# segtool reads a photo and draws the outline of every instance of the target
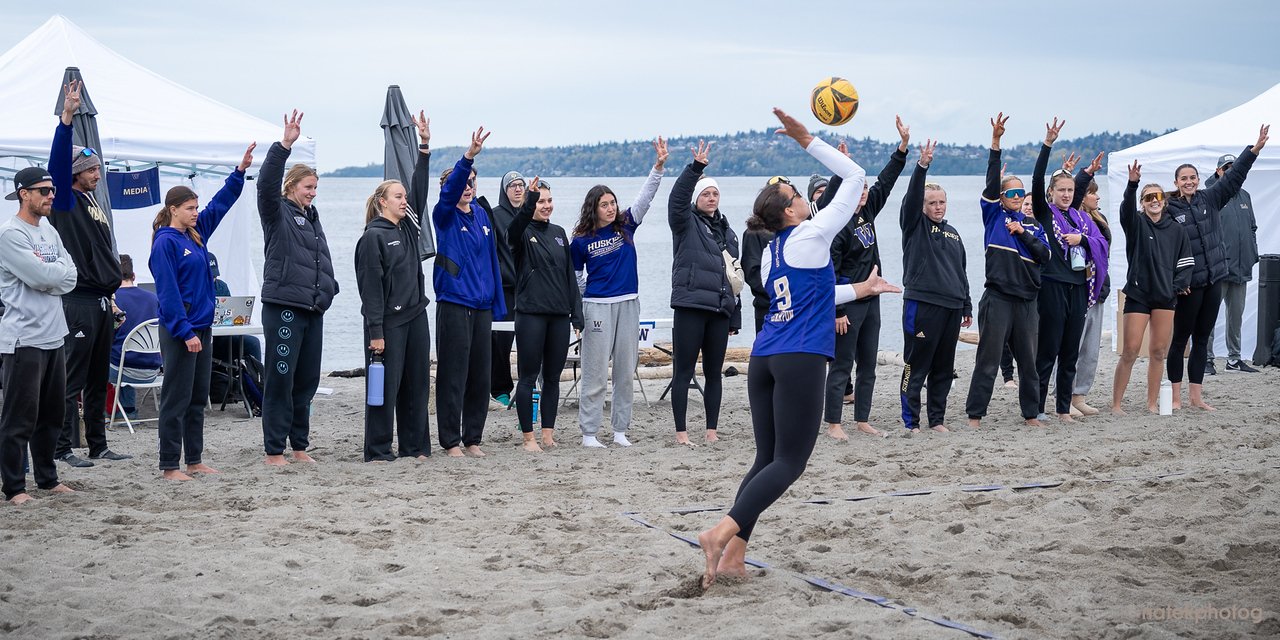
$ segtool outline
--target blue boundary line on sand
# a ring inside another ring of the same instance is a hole
[[[818,577],[787,571],[800,580],[830,592],[861,600],[951,629],[961,631],[978,638],[995,639],[996,635],[959,622],[922,612],[912,607],[898,605],[886,598],[865,592]],[[642,526],[658,531],[683,542],[695,548],[701,548],[697,540],[662,528],[643,519],[635,512],[622,512],[623,516]],[[758,560],[746,558],[745,562],[753,567],[783,571]]]

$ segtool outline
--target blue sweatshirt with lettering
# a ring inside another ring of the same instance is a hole
[[[159,318],[161,325],[175,338],[184,341],[196,336],[195,331],[209,328],[212,324],[215,310],[214,278],[209,267],[208,253],[205,244],[239,197],[244,187],[245,173],[236,169],[226,180],[224,185],[199,214],[195,229],[203,240],[199,244],[188,234],[168,226],[162,227],[155,232],[148,265],[154,278],[159,306]]]
[[[446,302],[477,310],[492,310],[494,320],[503,320],[507,314],[498,261],[495,232],[487,212],[475,202],[465,203],[466,211],[459,209],[458,205],[472,172],[473,162],[464,155],[457,163],[441,188],[439,200],[433,209],[432,218],[436,228],[437,253],[433,271],[433,284],[438,302]]]

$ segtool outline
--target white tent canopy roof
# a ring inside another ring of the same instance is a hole
[[[122,57],[61,16],[55,16],[0,57],[0,101],[6,116],[0,120],[0,156],[47,157],[56,120],[55,109],[60,81],[66,67],[79,67],[98,113],[97,118],[105,159],[192,165],[234,166],[238,164],[249,141],[268,142],[280,138],[282,125],[254,117],[170,81]],[[315,142],[305,137],[294,144],[290,161],[315,164]],[[265,147],[257,154],[259,162],[265,155]]]

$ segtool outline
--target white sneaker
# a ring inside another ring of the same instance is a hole
[[[614,443],[623,447],[630,447],[631,445],[625,434],[626,433],[614,433],[613,440]]]
[[[605,448],[606,446],[598,441],[595,436],[583,436],[583,446],[589,448]]]

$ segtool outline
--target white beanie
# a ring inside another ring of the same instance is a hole
[[[715,179],[708,177],[703,177],[696,183],[690,203],[696,205],[698,198],[706,189],[714,187],[718,189],[718,184]]]

